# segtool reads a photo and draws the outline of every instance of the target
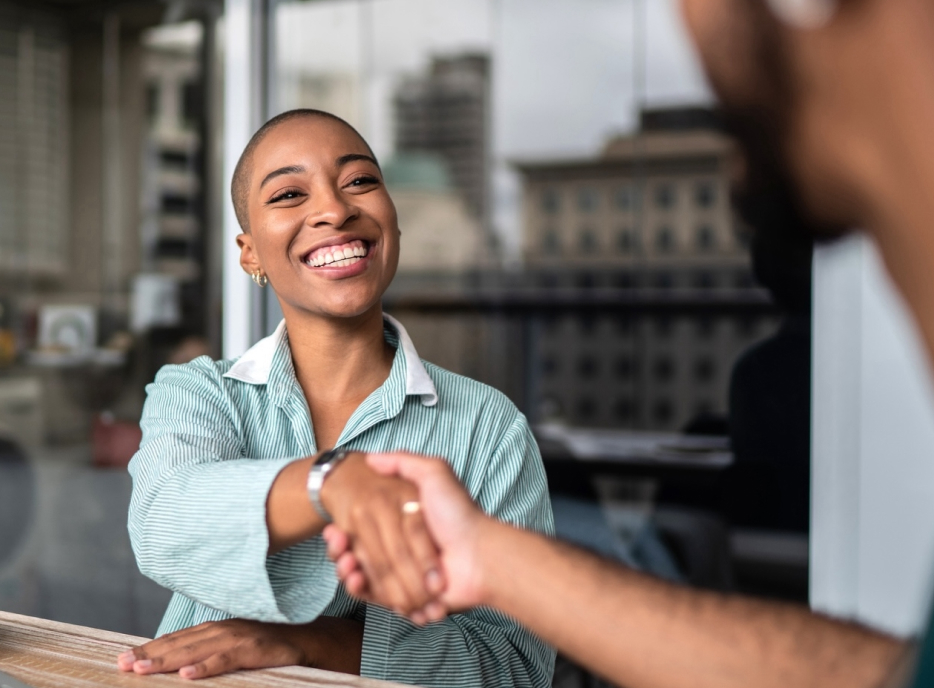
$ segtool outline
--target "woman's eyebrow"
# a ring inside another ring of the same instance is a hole
[[[371,156],[363,154],[347,154],[340,157],[336,160],[336,166],[341,167],[351,162],[358,161],[366,161],[372,163],[379,169],[379,163]]]
[[[291,165],[276,169],[265,176],[260,185],[260,190],[268,182],[277,177],[289,174],[297,174],[305,172],[305,168],[303,166]]]

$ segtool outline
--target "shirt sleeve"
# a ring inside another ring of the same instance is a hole
[[[128,526],[131,542],[140,570],[159,584],[204,605],[238,617],[274,622],[307,622],[317,617],[334,596],[338,581],[319,537],[269,557],[266,519],[266,499],[274,479],[293,458],[258,460],[242,456],[242,421],[225,393],[213,363],[201,364],[197,361],[183,366],[165,366],[150,386],[141,422],[143,437],[140,448],[128,467],[133,480]],[[306,575],[295,575],[296,566]]]
[[[547,688],[551,685],[556,652],[535,635],[507,616],[490,609],[480,608],[451,616],[442,622],[419,628],[381,608],[370,607],[367,617],[361,670],[364,676],[415,684],[429,688],[464,688],[469,686],[500,688],[526,687]],[[537,445],[524,417],[516,411],[516,417],[486,461],[477,461],[462,478],[469,491],[487,513],[520,527],[551,535],[554,528],[545,474]],[[391,650],[386,647],[391,637]]]

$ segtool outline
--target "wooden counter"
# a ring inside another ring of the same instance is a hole
[[[69,688],[128,687],[141,688],[174,685],[203,688],[338,688],[402,688],[400,684],[390,683],[302,667],[293,667],[241,672],[220,677],[195,681],[184,681],[175,674],[143,676],[121,672],[116,668],[116,657],[122,652],[147,640],[143,638],[13,614],[0,612],[0,670],[36,688]]]

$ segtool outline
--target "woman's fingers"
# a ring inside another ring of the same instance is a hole
[[[392,605],[396,611],[406,614],[425,605],[433,595],[426,589],[426,575],[434,566],[435,548],[418,512],[408,513],[403,510],[403,500],[390,499],[382,505],[382,512],[377,524],[389,568],[388,574],[395,578],[404,593],[404,604]]]
[[[118,658],[118,667],[125,671],[133,671],[140,674],[160,673],[167,671],[174,671],[186,662],[173,665],[170,658],[179,656],[186,657],[194,657],[193,661],[200,659],[199,652],[203,652],[199,644],[215,634],[211,624],[202,624],[166,635],[121,654]]]
[[[403,514],[403,529],[411,551],[421,576],[420,587],[428,595],[439,595],[444,589],[444,581],[438,556],[438,552],[425,523],[424,518],[420,511]]]
[[[409,608],[407,593],[384,548],[383,538],[378,524],[380,519],[378,514],[373,519],[367,518],[359,522],[354,542],[354,551],[366,577],[368,586],[375,599],[381,604],[396,610]]]
[[[247,668],[235,652],[221,651],[207,657],[201,661],[181,667],[178,672],[180,677],[184,679],[201,679],[235,671],[242,668]]]

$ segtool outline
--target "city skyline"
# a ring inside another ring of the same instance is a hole
[[[609,136],[634,128],[640,107],[710,102],[709,91],[683,29],[674,0],[641,1],[644,12],[644,97],[637,100],[634,78],[637,66],[634,24],[637,18],[637,0],[610,2],[603,0],[451,0],[442,4],[428,0],[363,0],[356,2],[286,3],[279,5],[276,26],[277,72],[344,74],[359,80],[361,111],[355,122],[380,157],[393,151],[393,95],[401,79],[427,71],[433,58],[480,51],[490,53],[492,70],[492,215],[508,260],[519,257],[521,186],[511,163],[516,160],[594,156]],[[423,16],[422,22],[400,21],[400,17]],[[294,107],[289,102],[279,102],[276,109]]]

